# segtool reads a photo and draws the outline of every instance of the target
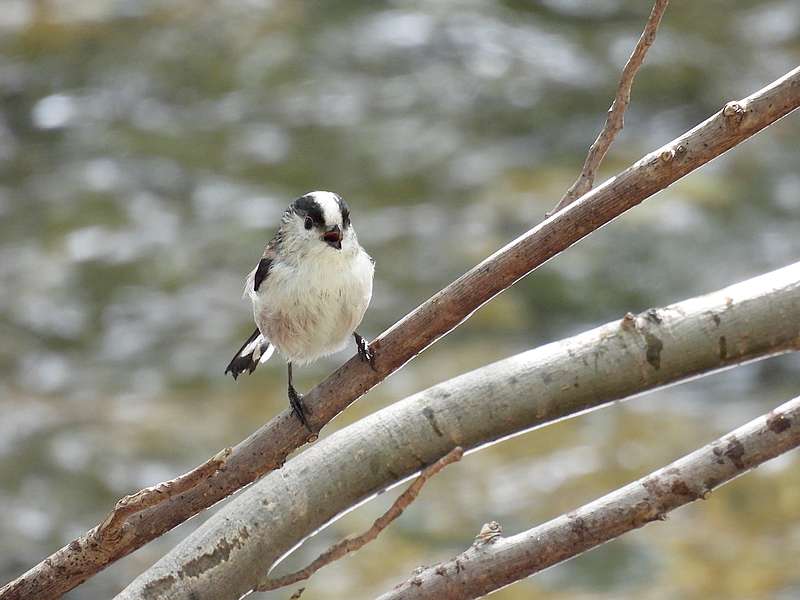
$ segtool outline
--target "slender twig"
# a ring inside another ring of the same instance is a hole
[[[542,264],[611,220],[800,107],[800,68],[796,68],[771,84],[740,101],[728,103],[726,108],[666,145],[649,154],[611,180],[604,183],[493,254],[404,317],[370,345],[376,353],[375,369],[355,356],[305,396],[304,403],[310,409],[312,426],[318,429],[377,384],[464,321],[482,305]],[[288,456],[309,440],[308,430],[286,409],[232,449],[224,467],[185,492],[138,514],[130,523],[124,542],[98,544],[92,531],[77,538],[0,590],[0,600],[23,599],[48,599],[67,592],[107,566],[283,464]]]
[[[642,65],[648,50],[654,42],[657,31],[669,0],[656,0],[642,33],[632,53],[623,69],[614,100],[608,110],[604,126],[590,148],[579,177],[565,193],[552,212],[557,212],[570,204],[590,190],[593,186],[597,171],[613,141],[624,126],[624,114],[630,102],[631,90],[635,76]]]
[[[204,463],[186,473],[175,478],[141,490],[135,493],[121,498],[106,518],[95,530],[97,538],[104,539],[122,535],[126,520],[131,516],[153,507],[191,489],[221,469],[231,453],[231,448],[226,448]]]
[[[477,539],[470,548],[448,561],[417,571],[412,577],[382,596],[378,600],[465,600],[478,597],[568,559],[651,522],[663,520],[670,511],[699,499],[705,499],[712,490],[753,468],[800,445],[800,396],[721,438],[649,475],[560,517],[511,537],[503,538],[498,526],[492,536]]]
[[[330,547],[305,568],[278,578],[267,578],[256,587],[254,591],[269,591],[293,584],[309,578],[317,571],[330,563],[358,550],[368,543],[372,541],[414,501],[427,481],[448,465],[461,459],[463,455],[463,449],[457,446],[444,456],[423,470],[411,485],[399,496],[388,510],[372,524],[369,530],[355,537],[346,538]]]

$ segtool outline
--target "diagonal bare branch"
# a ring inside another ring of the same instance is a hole
[[[635,76],[642,65],[647,52],[654,42],[657,31],[669,0],[656,0],[640,37],[623,69],[614,100],[608,110],[605,123],[596,140],[591,145],[580,174],[576,181],[570,186],[554,209],[548,215],[561,210],[592,189],[597,171],[613,141],[624,126],[624,115],[630,102],[631,90]]]
[[[477,539],[471,547],[452,559],[416,572],[413,577],[381,596],[378,600],[464,600],[479,597],[566,560],[650,522],[662,520],[674,509],[707,496],[712,490],[767,461],[800,446],[800,396],[698,450],[626,486],[560,517],[506,539],[496,528],[491,536]]]
[[[311,413],[311,425],[318,429],[393,372],[466,320],[474,311],[542,264],[611,220],[800,107],[800,67],[740,101],[732,102],[695,128],[649,154],[612,179],[509,243],[433,296],[377,338],[371,345],[376,354],[375,370],[355,356],[305,396],[304,403]],[[185,492],[134,515],[127,523],[126,535],[112,543],[97,539],[96,528],[77,538],[0,590],[0,600],[52,598],[72,589],[107,566],[283,464],[289,454],[309,441],[308,432],[286,409],[233,448],[223,468]]]

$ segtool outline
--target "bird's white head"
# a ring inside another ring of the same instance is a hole
[[[338,195],[327,191],[314,191],[306,194],[293,201],[284,214],[280,232],[285,249],[298,254],[317,254],[325,252],[338,252],[349,253],[357,249],[357,240],[350,219],[349,205]]]

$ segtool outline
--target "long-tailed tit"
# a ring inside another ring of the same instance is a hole
[[[303,365],[342,349],[352,334],[355,339],[359,355],[372,365],[374,357],[367,343],[355,330],[362,320],[371,298],[374,269],[374,262],[358,242],[346,202],[334,192],[315,191],[296,199],[283,214],[278,232],[267,245],[257,266],[248,276],[245,283],[245,295],[251,299],[257,328],[232,359],[226,369],[235,379],[244,371],[251,373],[277,350],[288,362],[288,398],[293,411],[310,431],[301,396],[292,385],[292,364]]]

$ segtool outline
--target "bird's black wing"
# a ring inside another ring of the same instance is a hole
[[[281,234],[280,230],[266,246],[255,272],[253,286],[254,291],[258,291],[261,284],[268,276],[273,263],[277,256],[276,248],[279,246],[281,239]]]
[[[254,277],[254,291],[258,291],[261,284],[266,278],[268,275],[273,262],[271,258],[264,257],[260,261],[256,270]]]

